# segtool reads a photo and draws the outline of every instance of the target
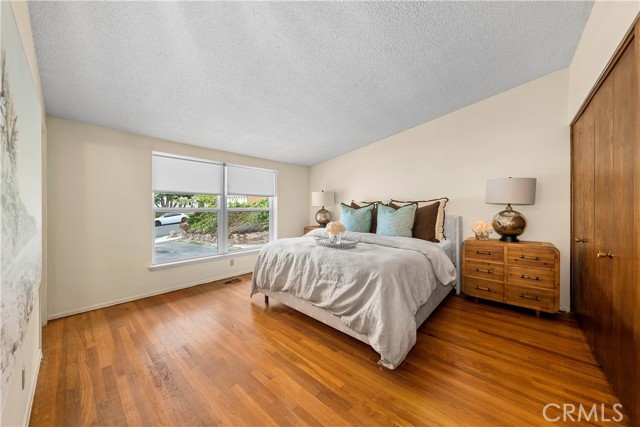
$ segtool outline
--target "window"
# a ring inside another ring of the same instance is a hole
[[[163,153],[153,153],[153,256],[152,264],[157,265],[216,256],[258,249],[274,237],[274,225],[275,171],[221,163],[200,159],[181,157]]]

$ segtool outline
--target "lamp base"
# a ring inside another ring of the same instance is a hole
[[[496,214],[493,219],[492,222],[493,229],[502,236],[499,240],[506,242],[519,242],[517,237],[524,232],[527,226],[527,220],[521,213],[513,210],[509,203],[506,209]]]
[[[331,213],[323,207],[316,213],[315,217],[316,221],[319,225],[319,228],[325,228],[327,224],[331,221]]]

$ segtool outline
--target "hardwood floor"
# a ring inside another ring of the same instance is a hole
[[[618,402],[572,317],[565,315],[536,318],[531,312],[484,302],[477,304],[465,297],[449,296],[419,330],[417,343],[400,367],[392,372],[377,365],[378,355],[368,346],[271,300],[267,308],[261,295],[248,298],[250,275],[243,275],[242,282],[229,285],[216,282],[49,322],[43,332],[43,359],[30,424],[39,426],[132,425],[418,425],[441,426],[613,425],[602,421],[600,410],[610,420],[618,415],[611,406]],[[575,404],[574,421],[546,422],[542,408],[551,403],[546,415],[551,418],[562,417],[562,404]],[[597,404],[598,420],[577,422],[579,404],[589,411]],[[614,425],[630,425],[627,417]]]

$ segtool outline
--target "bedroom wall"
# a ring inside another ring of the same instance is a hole
[[[12,426],[27,425],[29,418],[37,380],[37,376],[41,360],[40,340],[41,324],[41,313],[39,308],[41,291],[36,294],[34,306],[21,347],[16,354],[16,363],[9,383],[1,387],[7,387],[2,394],[7,396],[0,414],[0,425]],[[43,114],[43,127],[44,125],[44,104],[42,100],[42,92],[35,51],[27,1],[10,1],[11,4],[33,82],[34,89],[39,99]],[[44,176],[46,141],[43,137],[43,183],[42,187],[43,199],[42,227],[43,231],[43,268],[41,290],[46,280],[44,265],[46,258],[45,244],[46,240],[46,210],[44,206],[46,198],[46,180]],[[22,389],[22,377],[21,372],[24,367],[25,373],[25,387]]]
[[[505,207],[484,204],[486,179],[501,177],[536,177],[538,181],[536,204],[517,208],[529,219],[529,227],[521,237],[526,240],[550,241],[561,251],[561,306],[565,311],[569,307],[569,129],[566,117],[569,71],[563,69],[452,113],[336,158],[311,167],[310,184],[312,192],[322,189],[336,192],[337,201],[384,199],[428,199],[444,196],[451,198],[446,211],[463,217],[464,238],[472,236],[471,223],[477,220],[491,221],[493,215]],[[312,225],[316,208],[311,207],[308,222]],[[339,206],[329,207],[334,216],[338,216]]]
[[[569,122],[572,120],[606,66],[640,11],[640,1],[606,1],[596,1],[593,7],[569,69],[570,74],[568,112]]]
[[[48,147],[49,210],[48,317],[52,318],[187,286],[203,283],[252,271],[256,255],[237,255],[233,268],[228,258],[149,272],[152,254],[151,199],[151,154],[153,150],[273,169],[278,171],[277,237],[301,236],[309,208],[309,168],[259,159],[136,135],[102,127],[47,117]]]

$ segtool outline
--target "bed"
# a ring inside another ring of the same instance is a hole
[[[380,364],[392,370],[399,366],[415,343],[417,329],[454,288],[459,295],[461,288],[461,216],[447,215],[444,222],[445,239],[438,244],[411,238],[386,237],[368,233],[346,233],[345,238],[359,238],[360,242],[355,249],[342,250],[318,247],[313,236],[324,236],[325,230],[315,229],[303,237],[277,240],[265,246],[259,254],[253,274],[251,295],[263,293],[267,304],[271,298],[367,344],[380,354]],[[362,268],[367,262],[373,263],[368,267]]]

